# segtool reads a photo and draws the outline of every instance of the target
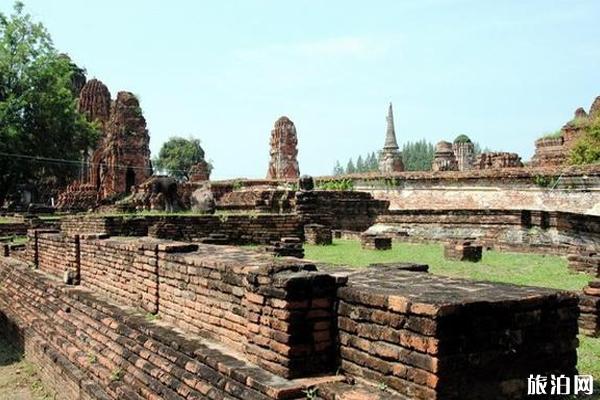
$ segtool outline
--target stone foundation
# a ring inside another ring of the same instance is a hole
[[[452,240],[444,244],[444,257],[449,260],[464,261],[477,262],[481,261],[482,255],[482,246],[474,243],[470,240]]]
[[[588,282],[590,284],[583,289],[583,293],[580,297],[580,301],[579,305],[580,311],[579,323],[580,333],[584,334],[588,336],[596,337],[600,336],[600,280]]]
[[[24,236],[27,234],[28,224],[20,222],[13,223],[0,223],[0,237],[19,236]]]
[[[378,269],[349,277],[348,285],[339,289],[338,321],[340,342],[341,368],[345,373],[373,382],[379,383],[411,399],[525,399],[528,373],[548,375],[552,373],[570,376],[576,373],[577,297],[564,292],[555,297],[552,290],[458,280],[419,273]]]
[[[299,237],[285,237],[280,240],[272,242],[270,246],[264,247],[264,251],[268,253],[272,254],[276,257],[289,257],[304,258],[304,251],[303,247],[302,242]]]
[[[380,235],[362,234],[361,237],[361,248],[368,250],[390,250],[392,247],[392,238]]]
[[[316,224],[307,224],[304,228],[304,234],[306,243],[316,245],[332,245],[332,230],[328,227],[322,225]]]
[[[519,210],[394,210],[377,217],[377,224],[366,232],[391,236],[398,240],[417,242],[429,241],[436,242],[444,242],[456,238],[472,238],[485,247],[506,251],[531,252],[562,255],[578,252],[583,248],[595,248],[600,242],[600,217],[572,213]]]
[[[228,246],[201,245],[155,239],[79,234],[79,247],[67,236],[36,231],[28,253],[38,264],[37,271],[12,258],[0,258],[0,332],[16,331],[28,357],[39,366],[44,380],[55,384],[64,399],[195,399],[238,400],[297,399],[306,397],[302,390],[314,386],[326,399],[361,394],[389,399],[476,399],[523,399],[529,374],[575,374],[578,302],[575,295],[554,290],[485,283],[430,276],[423,265],[379,265],[364,269],[325,268],[320,273],[312,263],[292,258],[275,258],[255,251]],[[80,286],[66,286],[60,279],[65,263],[56,255],[78,251],[72,262],[80,271]]]
[[[574,253],[568,254],[567,257],[569,267],[572,271],[586,273],[596,277],[600,277],[600,255],[597,251],[588,249],[580,248]]]

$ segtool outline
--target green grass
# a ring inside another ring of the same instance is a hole
[[[578,291],[582,289],[592,277],[587,275],[571,273],[568,269],[566,260],[557,256],[524,254],[520,253],[506,253],[494,251],[485,251],[481,262],[475,263],[444,260],[442,246],[438,244],[416,244],[395,242],[391,251],[362,250],[358,241],[344,240],[336,240],[332,246],[325,246],[305,245],[305,257],[310,260],[361,267],[366,266],[371,263],[396,262],[413,262],[429,264],[431,273],[455,277],[546,287]]]
[[[364,267],[371,263],[396,262],[413,262],[429,264],[431,273],[461,278],[554,288],[579,292],[593,277],[583,274],[572,273],[568,269],[566,260],[557,256],[485,251],[481,262],[477,263],[450,261],[444,259],[442,246],[438,244],[415,244],[394,242],[391,251],[362,250],[358,241],[344,240],[337,240],[330,246],[305,245],[305,258],[309,260],[360,267]],[[600,380],[600,338],[592,338],[581,335],[578,353],[578,368],[580,374],[592,374],[596,381]]]
[[[17,222],[14,218],[2,217],[0,217],[0,224],[14,223]]]
[[[28,242],[28,240],[27,236],[8,236],[4,237],[0,237],[0,242],[6,243],[5,242],[8,238],[8,243],[15,244],[24,244]]]

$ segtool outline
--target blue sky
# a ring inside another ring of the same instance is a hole
[[[278,116],[287,115],[297,124],[300,172],[316,175],[330,174],[336,160],[342,161],[383,147],[387,103],[394,103],[396,131],[400,144],[425,138],[434,142],[465,133],[486,148],[517,152],[525,159],[531,158],[536,137],[559,128],[580,105],[587,109],[600,90],[600,1],[485,1],[481,0],[361,1],[272,0],[214,1],[105,0],[96,2],[76,0],[25,0],[26,10],[47,26],[58,49],[67,53],[92,76],[106,83],[114,97],[119,90],[128,90],[139,95],[151,135],[151,150],[155,155],[164,141],[172,135],[200,137],[208,157],[214,164],[213,178],[262,177],[267,173],[269,132]],[[0,11],[7,12],[12,6],[10,0],[1,0]]]

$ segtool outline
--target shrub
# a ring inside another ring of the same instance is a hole
[[[570,163],[575,165],[592,164],[600,162],[600,117],[586,125],[583,135],[577,139],[573,147],[570,152]]]

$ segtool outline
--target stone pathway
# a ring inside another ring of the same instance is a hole
[[[35,366],[23,359],[19,351],[7,342],[4,338],[0,337],[0,400],[52,400],[56,397],[44,388],[37,374]]]

